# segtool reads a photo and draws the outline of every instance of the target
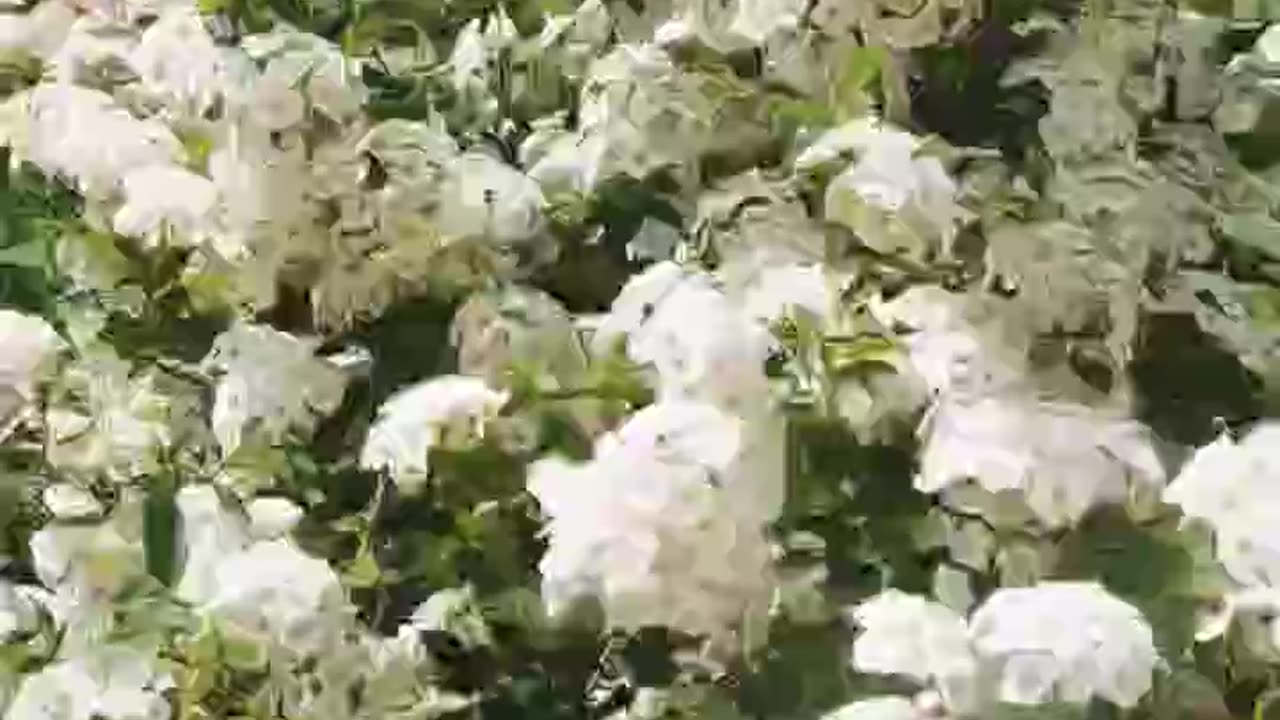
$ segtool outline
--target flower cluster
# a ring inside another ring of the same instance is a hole
[[[1273,418],[1280,375],[1280,199],[1274,118],[1280,110],[1280,27],[1233,7],[1180,8],[1143,0],[989,9],[968,0],[646,0],[480,0],[458,3],[237,0],[7,0],[0,5],[0,710],[3,720],[421,720],[456,717],[974,719],[1029,713],[1212,718],[1267,714],[1280,664],[1279,426]]]
[[[980,717],[995,702],[1034,705],[1057,701],[1082,704],[1095,695],[1122,707],[1134,707],[1151,688],[1153,672],[1159,662],[1150,627],[1140,612],[1094,583],[1048,582],[1032,588],[1007,588],[996,591],[966,620],[941,604],[894,590],[885,591],[855,608],[853,618],[863,629],[853,645],[852,664],[860,671],[904,676],[938,693],[944,711],[955,717]],[[872,714],[869,707],[884,706],[885,717],[914,717],[905,703],[873,699],[839,712]],[[916,701],[917,706],[928,703],[928,697]]]

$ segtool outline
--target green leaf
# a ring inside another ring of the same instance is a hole
[[[1231,240],[1241,245],[1261,252],[1272,257],[1280,257],[1280,222],[1263,213],[1240,214],[1228,215],[1221,218],[1219,223],[1221,231]]]
[[[47,244],[38,239],[34,239],[21,244],[0,249],[0,265],[26,268],[47,270],[49,265],[49,254]]]
[[[256,671],[265,667],[268,659],[267,646],[250,635],[228,626],[224,626],[219,629],[222,642],[222,659],[229,666],[238,670]]]
[[[381,579],[382,573],[375,557],[366,549],[357,555],[343,571],[342,578],[346,585],[353,588],[369,588],[378,585]]]
[[[172,480],[157,480],[150,485],[144,505],[144,545],[145,561],[147,572],[166,586],[172,585],[176,575],[177,527],[179,519],[175,502],[175,488]]]
[[[844,64],[832,87],[831,105],[835,107],[839,120],[846,120],[863,115],[869,103],[868,92],[881,75],[888,52],[883,47],[869,46],[855,46],[849,50]]]
[[[1230,720],[1231,716],[1221,692],[1213,682],[1190,667],[1174,669],[1168,676],[1159,676],[1150,703],[1155,716],[1163,720]]]

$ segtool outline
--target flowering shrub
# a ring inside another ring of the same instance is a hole
[[[1280,201],[1280,28],[1268,3],[699,0],[0,0],[0,717],[4,720],[433,720],[445,718],[923,720],[1270,718],[1280,710]]]

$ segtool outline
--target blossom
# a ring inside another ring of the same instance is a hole
[[[69,656],[101,644],[114,625],[111,602],[127,587],[146,574],[143,542],[142,492],[127,488],[122,490],[110,515],[96,523],[55,521],[46,525],[32,535],[29,545],[36,577],[51,592],[44,604],[58,623],[62,632],[61,650]]]
[[[167,720],[173,711],[163,693],[174,685],[172,678],[160,670],[150,654],[125,645],[103,645],[89,652],[57,661],[26,677],[5,716],[10,720]]]
[[[628,357],[640,364],[650,366],[657,372],[659,396],[705,399],[728,409],[751,414],[768,403],[769,388],[764,366],[775,343],[766,326],[749,317],[716,286],[709,274],[684,269],[671,261],[656,264],[629,280],[613,303],[609,313],[591,341],[597,355],[606,351],[610,345],[623,340]]]
[[[246,38],[241,46],[253,59],[266,64],[260,77],[276,98],[284,100],[288,88],[300,94],[298,99],[323,112],[331,119],[341,122],[349,120],[366,99],[366,90],[359,77],[358,66],[342,54],[336,45],[316,35],[295,30],[287,27],[277,28],[270,32]],[[283,129],[296,123],[290,122],[286,124],[272,124],[272,129]],[[288,99],[287,104],[290,108],[301,106]],[[276,114],[275,119],[283,121],[288,115]]]
[[[128,70],[127,63],[129,55],[137,41],[135,34],[120,32],[120,26],[113,21],[90,14],[79,14],[71,24],[60,43],[44,60],[49,72],[45,75],[59,84],[79,83],[88,86],[94,86],[118,78]]]
[[[1166,489],[1163,500],[1179,506],[1187,520],[1202,521],[1215,532],[1215,553],[1227,572],[1236,582],[1248,587],[1275,587],[1280,581],[1280,533],[1272,519],[1279,506],[1274,489],[1280,477],[1280,462],[1273,451],[1280,439],[1280,423],[1261,422],[1236,442],[1226,432],[1214,441],[1197,450]]]
[[[69,482],[59,482],[51,485],[46,488],[42,496],[44,504],[57,519],[72,519],[99,516],[104,508],[90,492]]]
[[[138,43],[128,57],[129,64],[149,90],[172,101],[180,112],[188,112],[196,116],[203,114],[221,94],[226,79],[221,52],[205,28],[195,6],[174,5],[164,9],[156,20],[142,33]]]
[[[780,31],[796,27],[804,10],[804,5],[793,0],[737,0],[725,3],[711,3],[700,0],[686,0],[678,5],[676,15],[657,29],[655,35],[661,43],[664,39],[675,40],[685,33],[694,35],[708,46],[723,51],[730,51],[760,44],[768,37]]]
[[[491,640],[489,629],[480,611],[480,607],[470,587],[447,588],[434,592],[414,610],[405,624],[419,631],[449,632],[467,647],[489,644]]]
[[[1026,376],[1024,338],[1010,337],[967,296],[955,294],[935,286],[915,286],[888,300],[874,295],[868,304],[869,311],[877,321],[898,333],[897,340],[906,348],[911,367],[936,396],[980,397],[1019,386]]]
[[[875,119],[860,119],[830,131],[797,157],[795,167],[804,170],[854,154],[857,158],[828,184],[824,198],[824,214],[827,219],[846,225],[874,249],[887,253],[906,252],[922,254],[935,249],[949,250],[959,223],[969,216],[957,203],[958,187],[937,158],[916,155],[922,143],[912,134],[887,127]]]
[[[1234,635],[1239,641],[1238,646],[1250,658],[1270,663],[1280,661],[1280,592],[1268,586],[1252,586],[1232,589],[1219,599],[1215,606],[1202,613],[1198,619],[1196,641],[1205,642],[1218,638],[1230,629],[1234,629]]]
[[[224,452],[229,455],[240,446],[250,423],[271,438],[278,438],[290,430],[310,430],[318,418],[336,410],[345,391],[346,379],[340,371],[315,355],[316,342],[298,338],[264,325],[240,323],[218,336],[204,364],[222,374],[216,389],[211,420],[214,432]]]
[[[70,5],[62,0],[44,0],[25,14],[13,13],[0,14],[0,55],[23,53],[42,58],[52,55],[64,41],[76,17]]]
[[[66,177],[86,196],[103,197],[114,191],[129,171],[153,165],[167,165],[181,154],[181,145],[172,132],[160,121],[136,119],[104,92],[70,85],[45,83],[36,87],[30,97],[30,129],[26,151],[31,161],[47,173]]]
[[[857,606],[852,617],[863,630],[853,644],[852,664],[856,669],[865,672],[908,676],[923,684],[936,684],[943,692],[944,702],[953,709],[969,709],[975,701],[978,665],[970,644],[969,632],[965,620],[947,607],[920,597],[890,589]]]
[[[993,702],[1037,705],[1050,702],[1084,703],[1095,695],[1123,707],[1133,707],[1152,687],[1152,674],[1159,661],[1150,627],[1140,611],[1094,582],[1046,582],[1033,587],[996,589],[967,621],[942,605],[890,589],[857,606],[852,616],[865,628],[854,644],[853,666],[862,671],[905,676],[935,687],[946,710],[960,715],[979,714]]]
[[[217,191],[215,185],[206,178],[174,165],[157,165],[132,170],[121,179],[125,201],[114,217],[113,224],[115,231],[123,235],[153,239],[171,229],[172,234],[163,235],[170,243],[185,244],[197,240],[212,230],[212,219],[217,206]]]
[[[158,391],[154,371],[131,377],[129,362],[115,355],[110,348],[93,346],[63,374],[62,384],[82,401],[77,403],[63,403],[61,399],[49,409],[46,420],[49,437],[48,458],[55,467],[87,474],[106,472],[119,481],[143,475],[153,468],[160,450],[170,443],[172,430],[169,423],[172,408],[170,399]]]
[[[244,518],[225,506],[213,487],[205,485],[183,487],[177,494],[174,501],[181,519],[181,530],[184,562],[182,572],[174,591],[176,596],[191,602],[199,602],[212,596],[216,591],[214,583],[219,564],[229,556],[243,549],[249,542],[248,531]]]
[[[300,124],[305,117],[305,99],[288,78],[272,74],[265,74],[255,81],[248,101],[252,118],[264,128],[273,131],[282,131]]]
[[[249,533],[255,539],[264,540],[275,539],[286,535],[303,518],[304,510],[286,497],[259,497],[252,500],[245,509],[249,520]]]
[[[370,430],[361,454],[361,466],[367,469],[385,469],[399,486],[408,489],[420,487],[429,474],[429,450],[441,444],[482,436],[486,422],[493,417],[508,400],[507,394],[490,389],[480,378],[453,375],[432,378],[397,392],[378,409],[378,416]]]
[[[497,243],[509,243],[531,238],[541,227],[542,192],[538,183],[511,166],[481,152],[467,152],[445,165],[445,177],[440,188],[440,205],[436,218],[438,228],[444,235],[455,238],[485,238]]]
[[[1147,428],[1140,423],[1085,406],[1067,402],[1043,401],[1016,393],[1003,393],[975,399],[943,398],[920,429],[924,447],[915,486],[928,494],[947,490],[970,480],[989,493],[1017,492],[1045,527],[1059,527],[1077,522],[1090,508],[1107,503],[1122,503],[1129,498],[1131,483],[1159,488],[1166,476]]]
[[[16,585],[8,580],[0,579],[0,644],[9,642],[17,636],[35,631],[38,627],[39,619],[43,604],[42,590],[38,587],[25,585]]]
[[[325,561],[307,555],[286,539],[256,542],[223,558],[214,569],[211,590],[202,607],[220,620],[255,638],[296,654],[314,653],[330,646],[345,625],[348,615],[345,594],[337,576]]]
[[[584,597],[600,599],[611,624],[625,628],[664,625],[692,633],[719,636],[744,622],[768,602],[770,583],[770,551],[761,531],[761,509],[740,498],[752,494],[751,481],[734,472],[741,441],[739,421],[705,404],[669,401],[643,408],[616,431],[598,438],[592,461],[579,465],[552,457],[531,466],[527,485],[548,517],[549,548],[539,566],[543,579],[543,596],[552,614],[560,614]]]
[[[61,342],[55,330],[41,318],[12,310],[0,308],[0,345],[6,349],[0,360],[0,439],[4,438],[18,421],[34,399],[35,387],[43,369],[53,357]]]
[[[840,285],[847,279],[841,274],[833,273],[821,263],[801,257],[801,253],[786,247],[761,246],[746,246],[735,251],[724,250],[729,256],[717,270],[716,275],[723,285],[725,294],[741,304],[741,313],[759,323],[769,325],[796,313],[804,313],[823,325],[834,318],[837,311]]]
[[[1055,582],[1027,588],[1002,588],[993,593],[969,619],[973,645],[983,665],[999,669],[998,696],[1004,702],[1034,704],[1055,700],[1082,703],[1094,694],[1122,707],[1133,707],[1152,687],[1152,672],[1159,661],[1150,627],[1138,609],[1107,592],[1100,584],[1084,582]]]
[[[715,106],[700,96],[695,85],[681,75],[665,51],[654,44],[622,44],[591,63],[581,92],[578,130],[542,140],[543,152],[529,173],[546,185],[584,191],[594,189],[599,182],[619,174],[642,179],[660,168],[685,165],[711,142],[710,122]]]
[[[917,710],[911,701],[902,697],[887,696],[857,701],[828,712],[822,716],[822,720],[924,720],[925,716]]]

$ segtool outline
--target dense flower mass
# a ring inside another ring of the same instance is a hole
[[[709,405],[683,401],[663,401],[639,411],[616,431],[598,438],[591,463],[577,466],[554,457],[542,460],[531,469],[530,488],[549,518],[550,546],[539,567],[542,573],[544,598],[553,614],[583,596],[600,598],[611,623],[626,628],[665,626],[693,633],[719,633],[741,624],[745,612],[758,612],[768,602],[770,553],[760,521],[777,510],[760,506],[761,490],[753,485],[762,479],[742,462],[749,459],[741,422]]]
[[[1096,583],[1046,582],[1036,587],[998,589],[966,620],[941,604],[891,589],[858,606],[852,617],[864,630],[854,643],[852,663],[860,671],[905,676],[939,691],[943,705],[951,712],[964,716],[981,715],[984,706],[996,701],[1030,706],[1054,701],[1081,704],[1097,695],[1121,707],[1134,707],[1151,688],[1153,671],[1158,661],[1150,627],[1138,609],[1113,596]]]
[[[304,0],[0,0],[0,717],[4,720],[503,720],[510,718],[923,720],[1263,718],[1280,692],[1280,395],[1280,151],[1280,25],[1267,3],[983,3],[970,0],[477,0],[459,3]]]

